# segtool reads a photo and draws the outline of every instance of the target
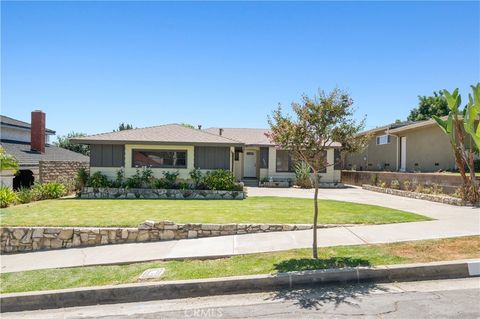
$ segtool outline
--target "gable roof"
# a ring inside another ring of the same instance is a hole
[[[269,129],[255,128],[222,128],[222,134],[221,136],[239,141],[247,145],[254,146],[268,146],[275,145],[269,139],[266,134],[269,133]],[[214,127],[203,130],[215,135],[220,136],[219,133],[220,128],[212,128]]]
[[[414,122],[411,123],[411,124],[397,128],[390,130],[391,133],[396,133],[414,129],[430,126],[434,125],[437,123],[432,119],[427,120]]]
[[[3,125],[11,127],[21,128],[30,130],[31,128],[31,124],[23,121],[17,120],[7,116],[1,115],[0,116],[0,123]],[[57,133],[53,130],[46,128],[45,131],[48,134],[54,134]]]
[[[6,153],[14,156],[21,166],[37,166],[39,162],[44,160],[59,161],[70,161],[89,162],[89,157],[84,155],[52,145],[48,144],[45,147],[45,153],[42,154],[35,151],[31,151],[30,143],[5,140],[1,140],[0,145],[4,148]]]
[[[135,143],[142,144],[196,144],[219,145],[241,145],[242,143],[236,140],[209,133],[205,131],[187,127],[179,124],[167,124],[156,126],[104,133],[71,139],[71,143],[86,144],[123,144],[127,143],[131,144]]]

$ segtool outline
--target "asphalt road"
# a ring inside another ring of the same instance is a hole
[[[94,306],[12,313],[2,313],[2,319],[21,318],[51,319],[56,318],[118,318],[122,319],[195,318],[353,318],[480,318],[480,278],[414,282],[406,283],[353,285],[340,287],[336,286],[298,290],[291,290],[272,292],[196,298]]]

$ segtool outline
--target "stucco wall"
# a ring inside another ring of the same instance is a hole
[[[407,151],[406,154],[407,157],[406,166],[407,171],[414,171],[429,172],[455,168],[455,161],[452,149],[447,136],[443,133],[439,127],[435,126],[430,126],[412,130],[397,135],[401,136],[406,136]],[[438,166],[434,164],[438,162]]]
[[[397,150],[398,148],[398,138],[395,136],[390,136],[390,144],[376,145],[376,136],[386,135],[382,132],[375,135],[370,139],[367,148],[363,151],[364,152],[346,155],[345,166],[346,169],[366,170],[388,170],[393,171],[397,170],[398,160]]]

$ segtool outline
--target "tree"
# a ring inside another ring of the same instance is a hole
[[[1,146],[0,147],[0,171],[7,170],[11,171],[15,174],[19,169],[19,165],[18,162],[14,156],[6,153],[5,149]]]
[[[419,102],[417,107],[411,110],[409,115],[407,118],[408,121],[416,121],[427,120],[435,116],[445,116],[449,114],[449,108],[445,99],[442,91],[438,92],[433,91],[433,96],[418,96]]]
[[[181,123],[179,124],[185,127],[194,129],[196,127],[194,125],[186,123]]]
[[[341,143],[341,153],[345,154],[358,151],[365,147],[368,136],[360,137],[356,135],[364,128],[365,119],[357,123],[353,118],[353,102],[348,93],[337,88],[328,94],[323,91],[319,91],[319,96],[312,99],[304,95],[300,103],[291,103],[295,118],[283,114],[281,106],[276,109],[268,119],[271,130],[268,138],[280,148],[291,151],[294,161],[303,161],[310,167],[312,174],[312,183],[315,189],[314,196],[313,241],[313,258],[318,258],[317,249],[318,200],[319,178],[319,172],[337,163],[327,161],[327,151],[337,143]]]
[[[114,130],[114,132],[116,131],[120,131],[133,129],[133,125],[126,123],[121,122],[123,123],[119,124],[118,129],[119,130]]]
[[[70,150],[74,152],[80,153],[89,157],[90,151],[89,145],[79,144],[74,144],[70,142],[70,139],[78,137],[82,137],[87,135],[86,134],[78,132],[71,132],[66,135],[58,137],[57,142],[54,142],[55,145],[62,148]]]
[[[458,110],[461,104],[461,96],[456,88],[452,93],[446,90],[442,91],[449,109],[448,117],[432,116],[442,130],[448,137],[453,150],[456,163],[463,181],[461,192],[463,199],[474,204],[479,203],[480,199],[479,185],[475,176],[474,153],[477,153],[480,148],[480,125],[478,125],[478,118],[480,114],[480,82],[475,86],[471,86],[473,95],[469,93],[469,102],[462,111]],[[465,174],[468,167],[469,175]]]

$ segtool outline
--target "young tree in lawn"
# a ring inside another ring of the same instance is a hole
[[[356,135],[364,128],[364,119],[357,123],[353,117],[354,112],[353,102],[348,93],[337,88],[329,93],[320,90],[318,97],[310,98],[304,95],[300,103],[292,103],[292,109],[295,116],[293,117],[282,113],[281,105],[271,115],[268,120],[271,130],[269,134],[270,140],[280,148],[291,151],[294,161],[303,161],[310,167],[312,174],[312,183],[315,189],[314,196],[313,241],[313,257],[318,259],[317,248],[318,198],[319,178],[319,172],[337,163],[327,160],[327,151],[334,146],[341,144],[341,153],[345,154],[359,151],[366,146],[367,136],[360,137]]]

